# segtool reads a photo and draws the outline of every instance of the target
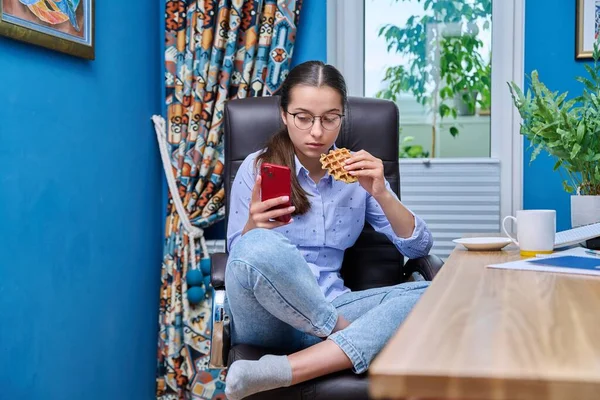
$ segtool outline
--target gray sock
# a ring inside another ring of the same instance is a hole
[[[240,360],[234,362],[228,370],[226,378],[226,395],[229,400],[239,400],[258,392],[265,391],[277,388],[291,385],[292,377],[292,373],[291,366],[286,356],[265,355],[256,361]]]

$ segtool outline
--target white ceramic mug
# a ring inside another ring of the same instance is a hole
[[[556,210],[518,210],[516,218],[512,216],[505,217],[502,224],[504,233],[520,248],[521,256],[532,257],[538,254],[549,254],[553,252],[556,230]],[[517,239],[513,238],[506,229],[506,223],[510,218],[517,224]]]

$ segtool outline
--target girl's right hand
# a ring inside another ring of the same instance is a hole
[[[286,225],[294,221],[291,219],[287,222],[282,222],[275,219],[281,216],[292,214],[295,209],[294,206],[278,209],[273,209],[273,208],[286,203],[290,200],[287,196],[270,199],[265,201],[261,201],[260,193],[261,191],[261,178],[259,174],[252,191],[252,195],[249,210],[249,218],[242,232],[242,235],[251,230],[257,228],[271,229]]]

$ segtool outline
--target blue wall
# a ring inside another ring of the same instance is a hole
[[[327,8],[325,0],[304,0],[299,23],[297,30],[297,36],[291,64],[292,67],[309,60],[319,60],[326,62],[327,55],[326,30],[327,32],[326,14]],[[206,239],[225,239],[226,228],[223,220],[206,230],[205,235]]]
[[[0,399],[99,399],[153,399],[155,380],[158,294],[161,254],[161,173],[156,142],[149,118],[152,113],[160,112],[161,102],[160,50],[162,25],[159,7],[149,7],[146,0],[130,0],[125,10],[119,1],[97,2],[96,37],[96,61],[90,62],[0,37],[0,248],[2,252],[0,290]]]
[[[525,41],[525,71],[528,75],[534,68],[539,71],[540,79],[553,91],[568,91],[572,97],[581,93],[581,85],[573,78],[578,75],[585,75],[584,62],[575,61],[575,1],[553,0],[526,0]],[[528,143],[525,143],[524,166],[524,209],[547,208],[557,210],[557,230],[570,229],[570,195],[563,191],[561,174],[552,170],[555,161],[545,153],[540,154],[534,162],[530,164],[531,150]]]

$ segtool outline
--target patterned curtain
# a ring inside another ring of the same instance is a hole
[[[210,348],[212,294],[209,286],[209,266],[206,262],[208,257],[202,229],[224,219],[223,156],[222,132],[225,100],[253,96],[268,96],[276,93],[288,73],[302,0],[184,0],[166,0],[166,103],[168,111],[167,121],[158,116],[153,117],[170,190],[165,229],[164,255],[161,273],[157,378],[157,399],[225,399],[224,390],[225,371],[208,369]],[[191,269],[200,271],[200,284],[195,283],[193,296],[185,276]],[[199,302],[191,304],[193,297]]]

